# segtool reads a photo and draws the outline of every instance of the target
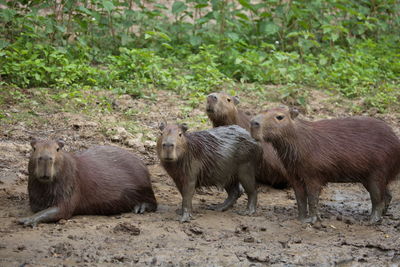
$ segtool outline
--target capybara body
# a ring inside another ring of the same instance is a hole
[[[192,216],[192,198],[196,189],[194,188],[215,186],[225,188],[228,194],[228,198],[221,204],[214,207],[217,210],[226,210],[232,206],[240,195],[240,183],[248,196],[247,214],[255,213],[257,200],[257,194],[255,180],[255,169],[261,158],[261,148],[245,129],[237,126],[220,127],[204,131],[188,133],[186,125],[171,124],[167,125],[161,124],[160,129],[162,132],[157,143],[157,153],[163,167],[172,178],[182,196],[182,222],[189,221]]]
[[[33,226],[41,222],[53,222],[62,219],[67,219],[75,215],[109,215],[132,211],[137,213],[156,210],[157,204],[151,184],[149,173],[143,162],[133,154],[123,149],[112,146],[96,146],[84,151],[73,154],[62,151],[63,141],[42,141],[32,140],[33,151],[29,161],[29,172],[28,189],[30,205],[33,212],[38,212],[32,216],[21,219],[20,223]]]
[[[257,139],[262,139],[272,143],[276,149],[287,170],[296,195],[299,212],[299,217],[302,221],[313,223],[319,219],[318,210],[318,202],[321,189],[327,182],[358,182],[363,184],[370,194],[372,205],[370,222],[375,223],[381,220],[381,216],[385,213],[391,200],[391,196],[388,190],[388,185],[400,172],[400,140],[388,125],[377,119],[366,117],[357,117],[323,120],[312,122],[296,118],[299,111],[281,107],[261,113],[252,119],[252,136]]]
[[[207,96],[206,112],[214,127],[233,125],[238,125],[250,132],[250,123],[251,117],[244,111],[238,108],[239,100],[237,97],[221,92],[219,93],[213,93]],[[260,142],[263,150],[263,161],[256,171],[256,182],[263,184],[267,184],[275,188],[282,189],[288,187],[288,180],[286,171],[279,157],[271,144],[263,141]]]

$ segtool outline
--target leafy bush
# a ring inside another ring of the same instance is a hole
[[[312,87],[322,88],[338,92],[347,98],[362,98],[366,108],[374,107],[382,111],[394,106],[399,99],[400,56],[400,6],[397,1],[389,0],[372,1],[310,0],[285,1],[267,0],[258,1],[242,0],[178,0],[164,5],[155,1],[133,0],[128,1],[108,0],[76,1],[69,0],[55,1],[1,1],[6,8],[0,9],[0,32],[4,38],[0,40],[0,74],[4,82],[22,87],[44,86],[49,87],[92,86],[115,89],[119,92],[143,96],[148,89],[155,88],[174,90],[192,98],[199,98],[213,90],[232,88],[235,82],[285,85],[279,93],[282,101],[306,105],[307,93],[297,88]]]

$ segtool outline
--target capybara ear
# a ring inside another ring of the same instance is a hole
[[[292,119],[296,118],[299,114],[299,110],[295,108],[289,108],[290,115]]]
[[[36,137],[32,137],[29,139],[31,139],[30,143],[33,149],[35,150],[36,146],[36,145],[38,141]]]
[[[64,147],[65,143],[62,139],[59,139],[56,141],[60,149]]]
[[[162,122],[159,124],[159,130],[162,131],[165,129],[166,123]]]
[[[186,123],[182,123],[180,126],[180,127],[182,130],[184,134],[188,129],[188,125]]]
[[[232,99],[233,99],[233,103],[236,105],[237,105],[241,102],[240,101],[238,96],[233,96]]]

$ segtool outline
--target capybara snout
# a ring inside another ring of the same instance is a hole
[[[52,182],[54,178],[57,174],[57,170],[59,169],[59,155],[60,149],[64,146],[64,142],[62,140],[58,140],[55,142],[40,142],[36,139],[32,139],[31,144],[33,151],[31,158],[33,171],[35,178],[43,182]]]

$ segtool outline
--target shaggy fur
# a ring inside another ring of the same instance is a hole
[[[214,127],[233,125],[238,125],[250,132],[250,121],[251,119],[249,114],[242,110],[236,107],[239,103],[239,99],[222,92],[220,93],[212,93],[207,98],[206,111]],[[269,143],[262,141],[260,143],[263,150],[263,159],[256,173],[256,181],[262,184],[266,184],[279,189],[287,188],[289,185],[286,171],[273,146]]]

